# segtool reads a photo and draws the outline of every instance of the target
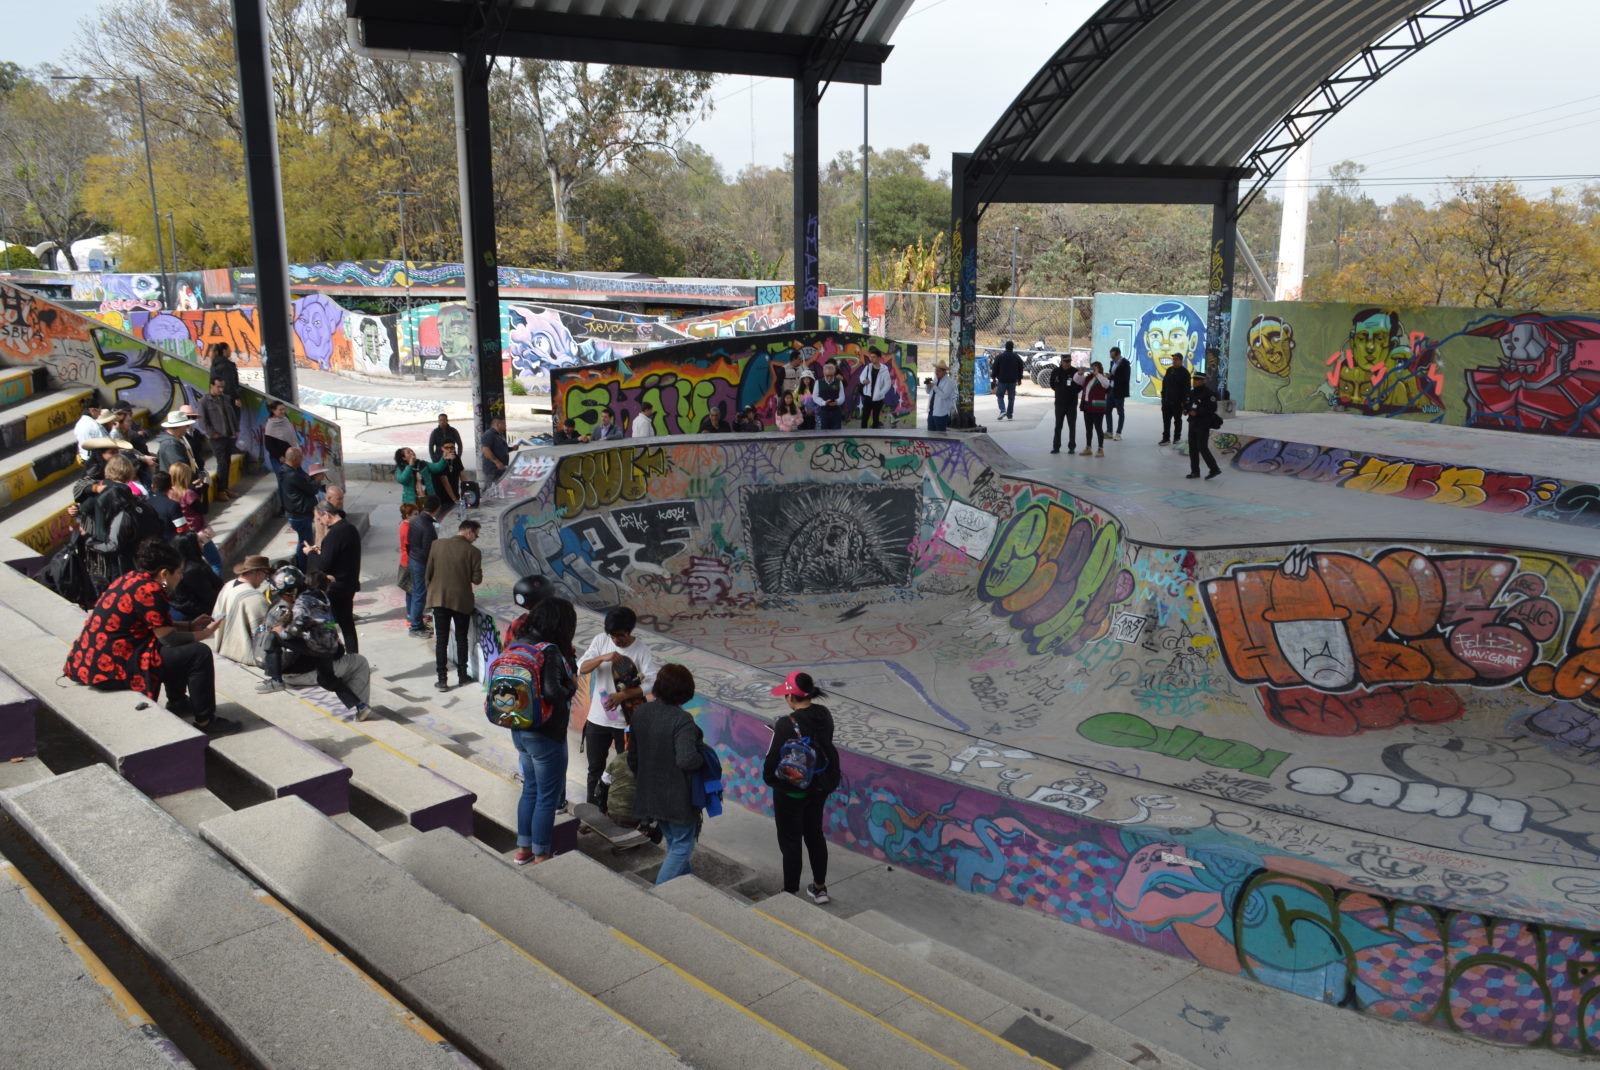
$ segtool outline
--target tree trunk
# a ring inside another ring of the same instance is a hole
[[[567,266],[569,247],[567,230],[568,207],[567,202],[571,192],[570,186],[560,174],[559,167],[547,161],[546,168],[550,179],[551,189],[556,225],[557,267],[564,270]]]

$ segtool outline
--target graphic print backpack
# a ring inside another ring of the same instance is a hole
[[[292,638],[298,640],[305,652],[318,659],[336,658],[342,655],[343,650],[339,627],[332,614],[331,605],[321,591],[305,591],[298,596],[294,604],[291,624],[287,630]]]
[[[791,716],[789,720],[795,731],[795,736],[783,744],[779,752],[776,776],[790,784],[795,790],[807,790],[821,767],[821,760],[809,737],[802,735],[797,721]]]
[[[575,688],[555,647],[549,643],[529,644],[518,642],[511,645],[494,660],[489,669],[489,681],[485,704],[486,719],[499,727],[515,729],[537,729],[547,723],[570,697]],[[545,694],[545,663],[548,656],[557,658],[559,673],[554,694]]]

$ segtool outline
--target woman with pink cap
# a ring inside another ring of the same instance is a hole
[[[809,674],[796,670],[770,693],[785,699],[790,712],[774,721],[772,741],[765,759],[763,775],[772,792],[774,818],[782,860],[784,892],[799,895],[802,842],[809,857],[812,881],[805,890],[818,905],[830,902],[826,884],[828,850],[823,828],[823,817],[829,795],[840,785],[839,757],[833,743],[834,725],[830,710],[813,700],[824,696]]]

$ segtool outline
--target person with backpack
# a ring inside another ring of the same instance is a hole
[[[316,685],[334,694],[359,722],[370,717],[370,665],[362,655],[344,652],[340,639],[340,630],[326,594],[327,577],[317,571],[306,573],[288,564],[277,569],[266,582],[269,607],[256,632],[253,646],[256,660],[266,677],[255,692],[269,695],[290,686],[301,687]]]
[[[1192,385],[1187,395],[1188,437],[1190,472],[1185,478],[1192,479],[1200,478],[1200,468],[1203,460],[1208,470],[1206,480],[1220,476],[1220,468],[1210,448],[1211,431],[1221,427],[1223,422],[1217,413],[1218,397],[1209,385],[1208,372],[1198,371],[1193,374]]]
[[[182,563],[180,577],[169,592],[169,611],[175,621],[193,620],[210,613],[222,585],[221,577],[216,574],[202,556],[199,539],[196,534],[189,532],[178,535],[174,542]]]
[[[565,795],[570,701],[576,687],[573,642],[577,615],[569,600],[547,597],[536,603],[519,622],[512,642],[488,665],[485,714],[490,723],[510,729],[514,747],[518,750],[523,786],[517,813],[517,848],[512,861],[521,866],[552,858],[554,817]]]
[[[809,674],[797,671],[789,674],[783,683],[771,689],[771,694],[785,699],[790,713],[774,720],[772,740],[764,761],[763,778],[771,790],[778,842],[782,857],[783,891],[798,896],[802,866],[801,849],[803,844],[809,857],[812,879],[805,891],[819,905],[831,901],[827,889],[828,847],[822,824],[828,797],[840,784],[839,756],[833,742],[834,724],[828,708],[814,701],[824,695]]]
[[[583,729],[582,744],[587,756],[586,801],[600,806],[596,791],[606,765],[608,752],[613,749],[619,754],[624,752],[627,726],[620,707],[625,703],[643,698],[655,677],[657,668],[653,653],[647,643],[635,635],[637,615],[627,606],[616,606],[606,612],[602,632],[594,638],[578,660],[578,675],[590,675],[588,714]],[[615,677],[613,666],[622,659],[630,659],[639,671],[642,683],[633,687],[623,687]]]
[[[642,825],[634,815],[633,805],[636,789],[636,780],[627,762],[625,736],[623,748],[610,759],[596,791],[597,803],[615,823],[624,828],[640,828],[656,842],[660,843],[660,832],[652,825]],[[613,676],[619,690],[642,689],[643,678],[631,658],[624,656],[611,663]],[[625,722],[631,727],[633,714],[643,702],[642,694],[638,699],[625,700],[619,708]]]
[[[135,690],[155,702],[164,687],[167,694],[166,709],[178,716],[193,716],[195,727],[210,736],[239,732],[240,723],[216,715],[212,650],[204,642],[219,626],[209,616],[174,624],[168,612],[167,593],[178,580],[181,563],[176,550],[162,539],[146,538],[137,544],[131,569],[114,578],[92,607],[61,671],[67,678],[103,691]]]
[[[657,823],[668,851],[654,882],[658,885],[691,873],[691,856],[701,828],[701,813],[693,801],[692,775],[705,764],[702,732],[683,706],[694,697],[694,679],[688,667],[670,662],[658,670],[653,686],[654,698],[636,709],[629,733],[628,764],[635,777],[634,817]]]
[[[135,496],[127,486],[135,474],[132,462],[119,455],[106,462],[104,483],[94,497],[87,544],[92,578],[97,592],[104,592],[113,581],[135,567],[135,553],[143,539],[154,537],[164,542],[170,538],[170,531],[163,531],[160,519],[144,498]]]

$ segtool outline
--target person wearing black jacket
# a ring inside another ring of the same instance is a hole
[[[1130,362],[1124,357],[1120,348],[1113,346],[1110,351],[1110,361],[1108,372],[1112,383],[1108,403],[1108,409],[1106,417],[1106,429],[1113,440],[1119,440],[1125,423],[1125,403],[1130,394],[1131,370]],[[1115,428],[1112,427],[1112,413],[1116,415]]]
[[[327,502],[317,503],[314,519],[322,534],[316,546],[305,548],[311,567],[326,574],[331,582],[327,593],[334,617],[339,626],[347,654],[359,653],[352,601],[360,588],[361,554],[361,538],[354,525],[345,520],[337,507]]]
[[[319,486],[301,467],[303,455],[299,446],[292,446],[283,453],[277,475],[279,494],[287,522],[296,535],[295,566],[303,571],[306,565],[305,545],[315,542],[313,516],[318,500]]]
[[[1007,340],[1002,351],[992,359],[990,365],[990,377],[994,384],[993,392],[1000,406],[999,419],[1014,419],[1014,409],[1017,386],[1023,378],[1025,368],[1022,359],[1014,350],[1014,342]]]
[[[1209,437],[1216,423],[1218,398],[1209,385],[1207,372],[1196,372],[1193,377],[1193,383],[1188,394],[1188,442],[1191,471],[1186,478],[1199,478],[1201,461],[1204,460],[1208,470],[1207,480],[1220,475],[1220,469],[1211,451]]]
[[[458,456],[462,449],[462,439],[458,430],[450,425],[448,414],[439,413],[437,426],[429,433],[428,448],[430,459],[435,462],[442,458],[444,443],[454,443]]]
[[[772,791],[773,809],[782,861],[784,892],[799,895],[802,842],[809,857],[812,879],[806,890],[811,899],[821,905],[831,901],[827,889],[828,848],[822,824],[828,797],[842,781],[838,754],[833,742],[834,725],[829,709],[813,701],[823,695],[809,674],[797,671],[788,675],[783,684],[771,689],[771,694],[785,698],[790,713],[774,720],[772,740],[764,762],[763,778]],[[799,736],[810,740],[816,759],[809,784],[802,789],[779,773],[784,745]]]
[[[1190,372],[1184,367],[1182,355],[1173,355],[1170,367],[1163,378],[1161,388],[1162,437],[1158,445],[1165,445],[1178,440],[1184,412],[1187,408],[1191,382]]]
[[[215,342],[208,347],[208,354],[210,362],[209,375],[211,379],[221,378],[224,382],[224,394],[235,409],[242,409],[242,404],[238,366],[231,358],[231,346],[226,342]]]
[[[658,670],[652,689],[654,697],[636,710],[630,726],[627,760],[635,775],[634,817],[641,820],[654,820],[661,831],[667,853],[656,875],[657,886],[692,873],[691,856],[702,825],[701,811],[694,805],[691,774],[705,763],[700,748],[704,736],[692,717],[683,707],[695,696],[693,674],[682,664],[668,663]]]
[[[1061,450],[1061,436],[1064,421],[1068,430],[1068,453],[1076,453],[1077,413],[1082,387],[1068,358],[1064,358],[1051,375],[1050,384],[1054,394],[1055,423],[1052,453],[1059,454]]]

